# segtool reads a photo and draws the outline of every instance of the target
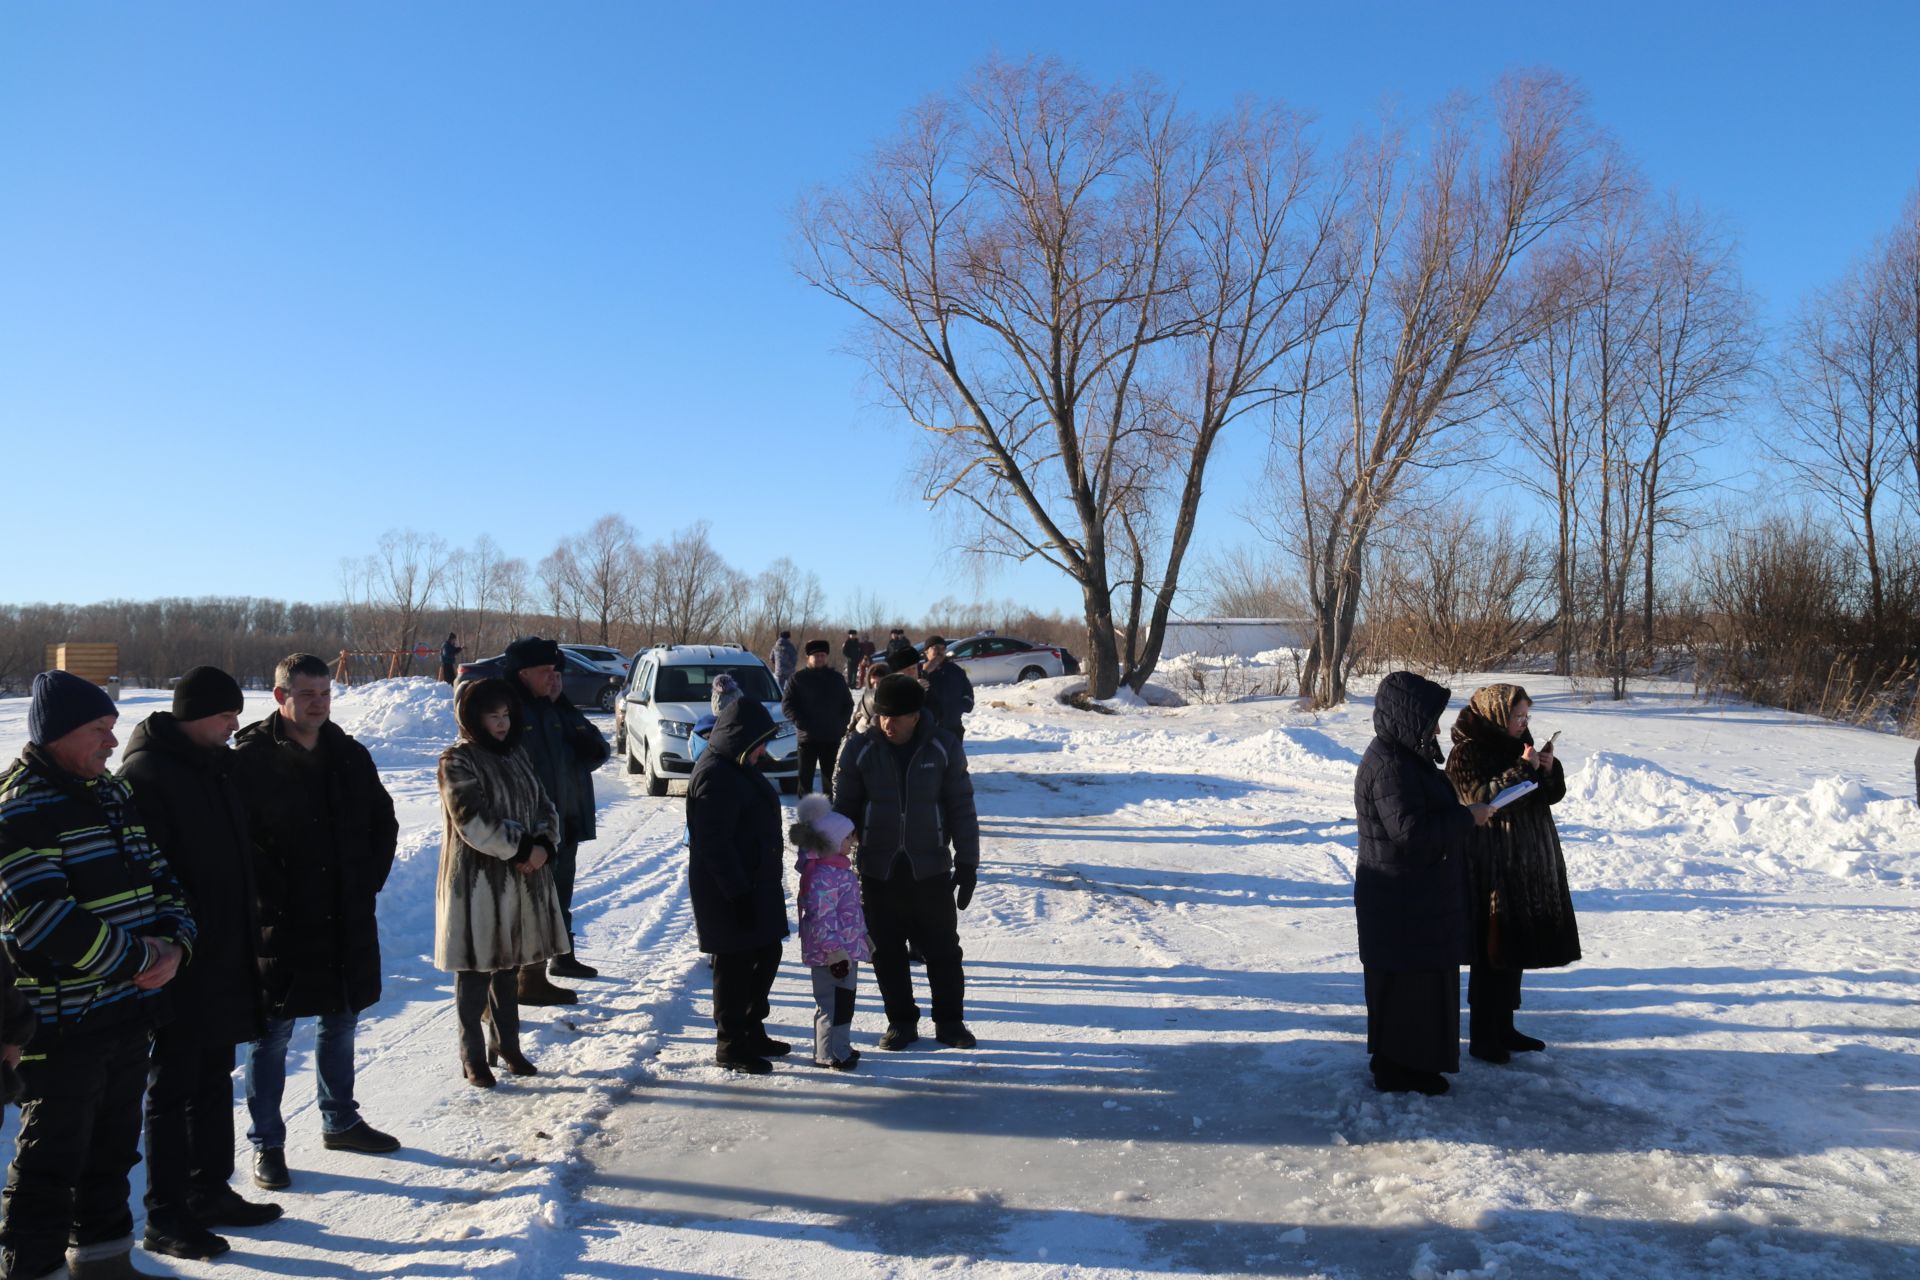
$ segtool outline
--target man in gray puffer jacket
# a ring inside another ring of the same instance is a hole
[[[920,1011],[914,999],[907,949],[910,939],[925,957],[936,1040],[951,1047],[971,1048],[978,1042],[963,1022],[964,980],[956,914],[971,902],[979,860],[979,826],[965,754],[956,739],[922,712],[926,692],[914,677],[896,674],[885,677],[874,691],[875,726],[849,739],[840,753],[833,790],[834,808],[855,823],[864,912],[873,947],[873,970],[890,1025],[878,1043],[883,1050],[900,1050],[917,1041]]]

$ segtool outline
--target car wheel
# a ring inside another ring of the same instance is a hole
[[[630,775],[642,772],[642,765],[635,757],[633,749],[634,744],[631,740],[622,743],[620,750],[623,756],[625,772]]]
[[[668,783],[666,778],[655,772],[649,759],[644,767],[644,789],[649,796],[659,797],[667,795]]]
[[[610,713],[614,710],[617,691],[615,686],[610,685],[602,690],[598,700],[599,710]]]
[[[1028,682],[1044,678],[1046,673],[1042,667],[1031,665],[1022,669],[1017,678],[1018,682]]]

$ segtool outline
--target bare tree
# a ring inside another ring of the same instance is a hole
[[[1435,113],[1428,143],[1417,157],[1397,131],[1356,149],[1351,164],[1359,197],[1343,253],[1352,277],[1341,306],[1342,335],[1313,344],[1301,368],[1300,385],[1312,392],[1276,421],[1273,475],[1292,492],[1282,506],[1314,614],[1316,637],[1304,676],[1306,690],[1322,706],[1344,700],[1348,652],[1359,612],[1371,539],[1410,483],[1461,445],[1459,428],[1488,412],[1508,365],[1547,319],[1547,310],[1526,286],[1525,259],[1544,239],[1585,215],[1608,187],[1608,165],[1576,87],[1555,75],[1542,73],[1506,77],[1484,105],[1456,97]]]
[[[1809,298],[1792,330],[1782,362],[1781,397],[1785,435],[1771,447],[1773,456],[1792,470],[1805,490],[1837,515],[1862,556],[1867,577],[1870,618],[1877,629],[1886,617],[1886,556],[1882,546],[1883,499],[1909,463],[1902,423],[1894,420],[1895,391],[1906,357],[1896,327],[1896,314],[1869,262],[1852,267],[1841,281]]]
[[[452,553],[445,540],[437,535],[421,533],[410,528],[383,532],[376,545],[376,552],[364,562],[362,578],[366,588],[368,602],[383,614],[388,643],[402,654],[401,670],[410,672],[413,660],[412,650],[419,639],[422,617],[440,596]]]
[[[1297,620],[1308,616],[1306,603],[1298,584],[1278,558],[1262,547],[1242,545],[1231,547],[1206,558],[1201,567],[1202,607],[1214,616]]]
[[[1300,119],[1278,107],[1246,107],[1223,121],[1196,121],[1151,82],[1102,89],[1053,61],[983,65],[965,94],[927,102],[855,180],[802,206],[803,277],[864,317],[869,365],[893,405],[927,434],[922,493],[930,502],[959,501],[976,517],[975,553],[1047,561],[1078,584],[1088,631],[1090,692],[1111,697],[1123,677],[1137,688],[1153,671],[1216,443],[1233,420],[1283,395],[1282,360],[1320,325],[1334,291],[1329,266],[1332,208]],[[1133,664],[1123,673],[1114,598],[1116,579],[1131,588],[1124,620]]]
[[[1738,407],[1755,368],[1758,342],[1754,327],[1752,301],[1740,279],[1730,238],[1698,213],[1670,202],[1651,248],[1651,301],[1643,354],[1636,370],[1636,410],[1644,425],[1645,451],[1640,468],[1640,504],[1644,510],[1642,563],[1643,647],[1650,662],[1655,654],[1656,546],[1661,530],[1685,525],[1685,499],[1701,487],[1695,462],[1698,450],[1717,441],[1719,427]]]
[[[1551,626],[1554,583],[1550,554],[1507,516],[1483,517],[1478,503],[1468,502],[1424,514],[1400,530],[1392,551],[1381,555],[1367,616],[1375,647],[1384,654],[1426,670],[1454,673],[1496,669],[1529,647]]]
[[[734,621],[741,591],[741,576],[727,564],[710,542],[708,525],[704,520],[674,534],[665,544],[658,544],[647,553],[646,620],[649,639],[680,644],[723,639],[719,632]]]
[[[557,585],[581,630],[591,630],[598,643],[611,644],[614,628],[632,622],[646,569],[634,529],[624,517],[611,513],[600,518],[581,535],[563,540],[560,549],[542,565],[543,575],[550,572],[557,578]]]

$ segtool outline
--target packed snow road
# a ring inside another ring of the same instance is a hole
[[[573,1009],[529,1011],[529,1050],[543,1074],[484,1095],[458,1081],[448,982],[428,966],[438,825],[431,766],[452,728],[444,691],[421,680],[341,695],[335,715],[373,749],[402,808],[403,860],[381,900],[388,994],[362,1024],[360,1098],[369,1118],[408,1143],[392,1160],[321,1151],[308,1073],[290,1085],[289,1220],[234,1239],[234,1254],[181,1274],[357,1276],[1120,1276],[1186,1273],[1343,1276],[1887,1276],[1920,1274],[1920,1014],[1919,822],[1911,796],[1911,743],[1752,708],[1703,707],[1670,690],[1612,707],[1536,680],[1536,725],[1561,729],[1571,791],[1559,811],[1586,953],[1578,966],[1529,975],[1520,1023],[1552,1047],[1498,1068],[1467,1059],[1447,1098],[1383,1097],[1369,1087],[1351,905],[1352,772],[1368,736],[1369,702],[1318,716],[1275,702],[1088,716],[1025,689],[974,715],[968,741],[983,816],[983,880],[962,925],[977,1051],[877,1052],[878,998],[863,974],[858,1073],[840,1076],[803,1065],[813,1002],[797,958],[782,973],[771,1029],[798,1047],[770,1078],[739,1079],[712,1066],[706,988],[686,909],[681,799],[647,799],[612,766],[599,777],[602,839],[585,847],[577,909],[586,957],[605,971]],[[24,738],[24,702],[0,702],[0,751]],[[129,698],[128,723],[160,700]]]

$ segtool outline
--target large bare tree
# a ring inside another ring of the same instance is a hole
[[[1911,355],[1903,345],[1897,306],[1891,305],[1885,277],[1871,258],[1856,263],[1837,284],[1814,293],[1804,304],[1786,343],[1780,382],[1785,433],[1770,446],[1775,457],[1793,471],[1803,488],[1839,518],[1865,562],[1870,620],[1877,632],[1886,618],[1888,553],[1883,534],[1887,499],[1894,497],[1909,461],[1905,424],[1897,419],[1898,390]]]
[[[1550,315],[1528,283],[1525,259],[1558,231],[1584,216],[1609,185],[1606,151],[1587,120],[1581,92],[1557,75],[1538,73],[1505,77],[1484,102],[1456,96],[1436,111],[1421,148],[1394,129],[1356,147],[1350,163],[1357,194],[1343,253],[1351,277],[1338,314],[1343,330],[1313,344],[1299,383],[1310,392],[1275,424],[1273,472],[1283,494],[1292,549],[1301,562],[1317,631],[1304,676],[1307,691],[1322,706],[1344,700],[1348,656],[1360,610],[1371,539],[1426,470],[1486,447],[1462,428],[1488,413],[1507,367]]]
[[[1235,420],[1286,393],[1285,358],[1319,328],[1336,292],[1332,264],[1335,194],[1323,180],[1301,118],[1277,106],[1245,106],[1221,120],[1196,120],[1150,81],[1099,87],[1055,61],[987,62],[962,93],[928,101],[850,182],[803,202],[801,275],[863,318],[864,354],[892,406],[925,433],[921,491],[931,504],[960,503],[972,516],[971,552],[1047,561],[1079,585],[1088,632],[1090,693],[1110,697],[1123,679],[1137,688],[1152,674],[1219,437]]]

